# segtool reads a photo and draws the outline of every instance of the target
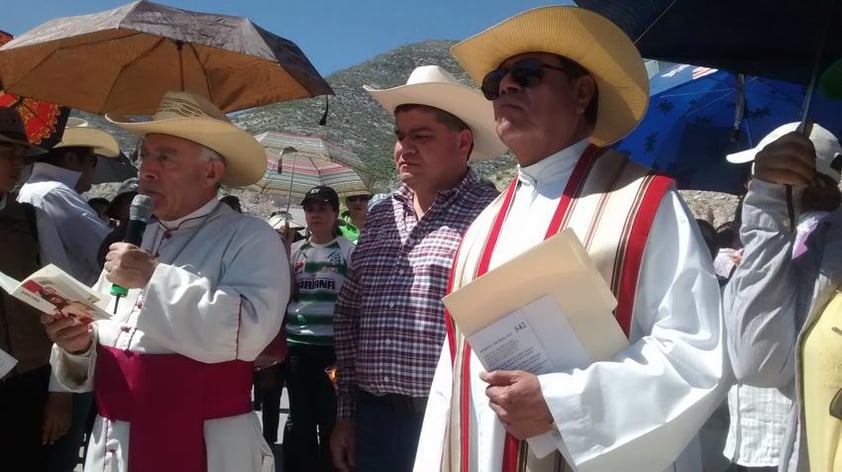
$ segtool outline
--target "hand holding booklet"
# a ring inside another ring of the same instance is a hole
[[[32,274],[20,282],[9,276],[0,272],[0,286],[5,292],[42,312],[47,314],[72,317],[83,323],[89,323],[95,320],[110,318],[107,309],[108,299],[98,292],[94,291],[54,265],[50,264]]]
[[[550,238],[445,297],[444,303],[486,370],[523,370],[537,375],[586,367],[596,361],[607,360],[628,347],[628,341],[612,314],[617,302],[605,281],[572,230],[568,229]]]

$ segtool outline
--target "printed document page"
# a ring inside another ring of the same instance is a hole
[[[563,315],[552,296],[546,295],[511,314],[500,319],[470,336],[469,341],[486,370],[522,370],[538,375],[588,366],[589,361],[588,356],[571,325]]]
[[[551,371],[562,371],[585,366],[592,362],[609,359],[628,347],[628,341],[613,316],[616,300],[605,281],[572,230],[568,229],[552,237],[445,297],[444,302],[460,330],[464,333],[486,367],[499,369],[514,365],[537,374],[549,366]]]

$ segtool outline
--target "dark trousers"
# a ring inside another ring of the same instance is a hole
[[[88,426],[90,413],[93,402],[93,392],[73,394],[73,400],[71,424],[68,432],[47,448],[46,467],[47,472],[72,472],[77,465],[85,434],[90,432]]]
[[[330,436],[335,424],[336,412],[336,397],[335,392],[324,370],[336,362],[333,346],[316,346],[291,344],[289,348],[287,388],[289,395],[290,411],[285,430],[283,445],[285,472],[310,472],[333,471],[329,445]]]
[[[279,424],[280,406],[282,391],[286,382],[287,372],[287,364],[285,360],[284,362],[258,371],[255,375],[255,398],[256,408],[261,411],[263,427],[263,436],[267,443],[271,445],[277,443],[277,435]]]
[[[413,398],[396,395],[389,395],[378,397],[359,389],[356,398],[355,423],[356,457],[356,470],[363,472],[412,472],[424,415],[426,400],[419,398]]]
[[[0,448],[3,452],[0,462],[0,470],[22,470],[41,471],[44,466],[44,448],[42,444],[42,428],[44,417],[44,407],[47,399],[50,369],[48,365],[34,370],[0,380]]]

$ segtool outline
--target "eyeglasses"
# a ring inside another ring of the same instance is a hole
[[[361,201],[366,202],[370,200],[370,195],[358,195],[354,196],[351,196],[347,197],[347,201],[350,202],[356,202]]]
[[[499,92],[500,84],[505,76],[510,73],[514,81],[521,87],[534,87],[540,84],[544,76],[544,69],[548,69],[569,72],[567,68],[545,64],[538,59],[525,59],[517,62],[508,68],[499,68],[488,73],[484,78],[482,82],[481,89],[487,100],[494,100],[498,98],[500,94]]]

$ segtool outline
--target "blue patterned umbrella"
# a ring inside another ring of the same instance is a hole
[[[651,78],[650,85],[651,94],[649,109],[641,125],[614,147],[629,154],[633,160],[654,168],[676,179],[678,187],[683,189],[708,190],[740,194],[750,171],[750,165],[736,166],[725,161],[725,154],[750,148],[766,135],[781,124],[799,121],[806,86],[751,76],[743,76],[711,68],[686,65],[674,65]],[[809,117],[838,136],[842,136],[842,102],[814,97]]]

